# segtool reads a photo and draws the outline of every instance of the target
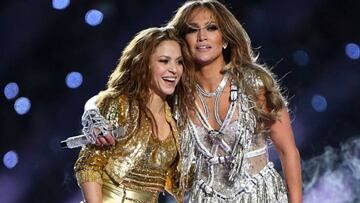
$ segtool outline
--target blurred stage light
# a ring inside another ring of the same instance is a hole
[[[309,61],[309,56],[307,52],[303,50],[298,50],[293,53],[293,59],[295,63],[299,66],[304,66],[308,65]]]
[[[10,169],[14,168],[17,164],[18,162],[18,156],[16,152],[14,151],[9,151],[4,155],[3,160],[3,162],[6,168]]]
[[[25,114],[30,110],[31,106],[31,102],[28,98],[24,97],[21,97],[19,98],[15,101],[14,108],[16,112],[20,115],[24,115]]]
[[[70,2],[70,0],[52,0],[52,5],[54,9],[60,10],[64,9],[69,6]]]
[[[327,107],[327,103],[326,98],[320,95],[314,95],[312,98],[311,104],[315,111],[319,112],[323,112],[326,111]]]
[[[17,96],[19,92],[19,88],[17,84],[13,82],[11,82],[6,85],[4,89],[4,93],[5,97],[9,100],[13,99]]]
[[[86,13],[85,18],[86,23],[90,25],[91,26],[96,26],[100,24],[102,22],[103,18],[103,13],[98,10],[94,9],[90,10]]]
[[[355,60],[360,58],[360,50],[359,45],[358,45],[354,43],[350,43],[346,45],[345,50],[346,55],[351,59]]]
[[[78,88],[80,85],[81,87],[81,85],[83,81],[83,77],[81,73],[77,72],[70,72],[66,77],[65,82],[66,80],[66,85],[70,88],[75,89],[73,88]]]

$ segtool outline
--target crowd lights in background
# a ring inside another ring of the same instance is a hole
[[[93,27],[101,24],[104,16],[102,12],[96,9],[92,9],[88,11],[87,11],[85,15],[85,21],[88,25],[93,26]],[[70,5],[70,0],[52,0],[52,7],[57,10],[62,10],[66,8]]]
[[[296,50],[293,54],[293,61],[299,66],[307,66],[310,60],[309,54],[304,50]],[[347,57],[353,60],[355,60],[360,59],[360,48],[358,44],[354,43],[349,43],[345,45],[345,53]]]
[[[347,56],[351,59],[356,60],[360,58],[360,48],[358,44],[352,43],[348,43],[345,47],[345,52]]]
[[[4,164],[6,168],[11,169],[15,167],[17,165],[18,161],[18,156],[16,152],[14,151],[8,151],[3,157],[3,164]]]
[[[28,98],[24,97],[19,97],[21,98],[16,99],[14,106],[15,111],[20,115],[24,115],[24,114],[28,113],[31,107],[31,102]]]
[[[312,98],[311,103],[314,110],[318,112],[323,112],[327,110],[327,101],[325,97],[321,95],[314,95]]]
[[[4,93],[5,97],[9,100],[13,99],[17,96],[19,92],[19,88],[17,84],[18,83],[12,82],[11,82],[7,84],[4,89]]]
[[[72,89],[74,89],[80,87],[83,81],[83,77],[81,73],[77,72],[72,72],[68,73],[65,79],[65,82],[68,87]]]
[[[69,6],[70,2],[70,0],[52,0],[52,6],[53,8],[58,10],[62,10]]]
[[[16,99],[14,104],[14,108],[17,114],[22,115],[28,113],[31,107],[31,102],[29,98],[25,97],[21,97]],[[4,88],[4,93],[5,97],[9,100],[15,99],[18,96],[19,92],[19,88],[18,84],[14,82],[9,82]]]
[[[101,24],[101,23],[103,19],[103,13],[100,11],[95,9],[91,9],[93,10],[89,10],[86,14],[85,17],[85,21],[88,25],[92,26],[96,26],[100,24]]]
[[[24,115],[30,111],[31,107],[31,101],[29,98],[25,97],[20,97],[15,100],[14,105],[14,109],[18,115]],[[68,73],[65,79],[65,82],[68,88],[74,89],[77,88],[81,86],[83,81],[83,77],[81,73],[77,72],[71,72],[69,73]],[[19,92],[19,88],[18,84],[14,82],[9,82],[4,88],[3,93],[4,91],[4,95],[8,100],[12,100],[14,99],[18,96]]]
[[[293,59],[295,63],[299,66],[304,66],[308,65],[310,58],[309,60],[309,56],[307,52],[303,50],[298,50],[293,53]]]

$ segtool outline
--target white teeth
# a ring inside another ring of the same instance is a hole
[[[162,77],[163,80],[171,82],[175,82],[176,80],[176,78],[174,77]]]
[[[199,49],[205,49],[209,48],[209,46],[203,45],[199,46],[196,47]]]

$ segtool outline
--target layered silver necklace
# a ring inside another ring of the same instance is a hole
[[[207,92],[198,84],[196,84],[196,89],[201,103],[204,109],[204,112],[206,119],[209,117],[209,109],[204,99],[204,97],[215,97],[215,101],[214,110],[215,118],[220,127],[222,124],[222,122],[220,118],[218,109],[219,107],[219,102],[220,96],[227,82],[230,75],[229,73],[225,73],[223,78],[214,92]]]

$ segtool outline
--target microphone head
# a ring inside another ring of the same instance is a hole
[[[67,140],[64,140],[60,142],[60,147],[63,149],[67,149],[68,147],[66,141]]]

